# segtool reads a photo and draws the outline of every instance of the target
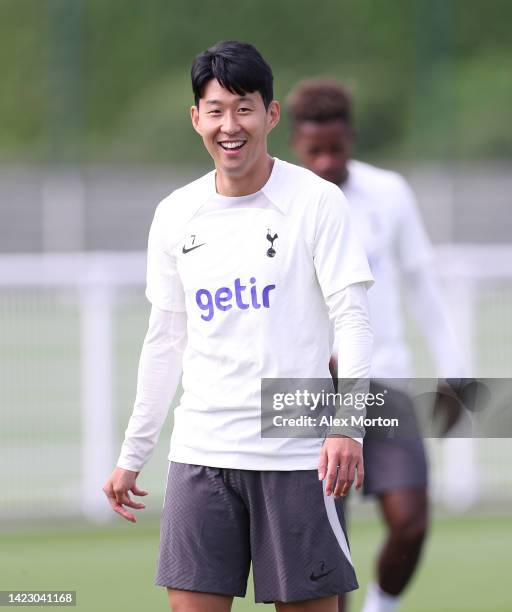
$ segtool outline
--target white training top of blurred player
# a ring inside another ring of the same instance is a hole
[[[433,264],[433,254],[430,242],[422,223],[412,191],[404,179],[399,174],[351,159],[348,163],[348,179],[341,187],[348,200],[354,225],[363,243],[375,282],[368,294],[371,322],[374,338],[372,365],[372,375],[381,378],[404,378],[412,376],[411,358],[404,337],[402,309],[400,299],[400,276]]]
[[[168,311],[187,311],[187,338],[183,360],[183,394],[176,410],[169,458],[176,462],[245,469],[316,469],[321,439],[261,439],[260,378],[329,378],[329,321],[326,300],[349,285],[373,281],[364,252],[351,226],[346,200],[338,188],[300,167],[275,159],[270,179],[258,193],[241,197],[223,197],[215,191],[215,171],[174,192],[159,204],[150,232],[148,251],[147,297],[156,308]]]

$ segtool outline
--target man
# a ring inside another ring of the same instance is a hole
[[[273,98],[272,71],[257,50],[247,43],[222,42],[197,56],[191,69],[195,103],[191,110],[192,123],[214,161],[215,170],[175,192],[159,204],[150,230],[146,295],[152,305],[149,328],[142,350],[136,400],[118,463],[103,488],[114,510],[126,519],[135,522],[131,508],[144,508],[128,494],[145,495],[135,480],[152,451],[183,369],[183,394],[175,413],[166,495],[161,517],[161,539],[156,584],[167,587],[171,610],[182,612],[224,612],[231,609],[233,596],[244,596],[250,561],[253,565],[256,601],[274,602],[282,612],[335,612],[338,594],[358,588],[344,531],[342,496],[346,495],[357,475],[357,487],[362,486],[362,429],[348,426],[341,435],[319,438],[261,438],[261,378],[326,378],[329,374],[329,316],[334,322],[337,339],[346,357],[340,374],[347,378],[365,378],[369,374],[371,343],[365,287],[373,281],[363,250],[350,226],[346,202],[340,190],[306,170],[268,156],[267,136],[279,121],[280,106]]]
[[[355,226],[363,243],[376,282],[369,294],[370,316],[374,338],[371,373],[376,378],[407,378],[411,376],[410,356],[403,335],[400,301],[400,280],[405,286],[410,305],[434,357],[440,376],[460,375],[460,360],[431,269],[431,247],[420,219],[411,190],[400,175],[351,159],[354,137],[351,96],[345,85],[329,79],[310,79],[298,83],[287,99],[287,108],[291,122],[291,144],[301,164],[323,178],[341,187],[349,202]],[[392,612],[397,609],[400,597],[415,571],[423,546],[428,522],[427,471],[424,449],[419,438],[388,440],[372,439],[370,430],[364,443],[365,480],[364,494],[376,496],[388,531],[377,562],[377,583],[370,585],[363,612]],[[408,408],[405,395],[396,392],[393,396],[396,409],[406,415]],[[340,350],[338,368],[346,357]],[[344,610],[344,599],[340,597],[340,610]]]

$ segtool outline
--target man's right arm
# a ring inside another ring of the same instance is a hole
[[[126,519],[135,522],[135,516],[123,507],[126,506],[138,509],[144,508],[144,504],[132,500],[129,495],[130,490],[134,495],[147,495],[145,491],[138,489],[136,479],[140,471],[152,454],[162,427],[168,414],[170,404],[175,394],[181,377],[183,352],[186,344],[186,313],[165,311],[153,306],[150,317],[149,326],[142,349],[139,363],[136,398],[132,415],[125,433],[125,437],[116,467],[105,484],[103,489],[113,509]]]

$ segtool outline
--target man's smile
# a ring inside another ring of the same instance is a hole
[[[218,141],[218,143],[223,150],[230,153],[240,151],[247,142],[245,139],[234,139],[232,140],[228,140]]]

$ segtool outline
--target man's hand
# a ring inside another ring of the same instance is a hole
[[[136,517],[123,506],[125,506],[136,509],[141,509],[145,508],[145,504],[131,499],[129,491],[138,496],[143,496],[148,495],[148,492],[138,488],[136,484],[136,479],[139,473],[118,467],[116,467],[106,482],[102,489],[114,511],[121,515],[125,519],[134,523],[136,522]]]
[[[319,460],[318,471],[319,480],[326,480],[326,495],[333,493],[335,497],[346,496],[349,492],[355,478],[355,473],[357,469],[357,478],[356,489],[360,489],[363,483],[364,472],[362,446],[360,443],[348,437],[342,436],[333,436],[327,438],[322,447]]]

